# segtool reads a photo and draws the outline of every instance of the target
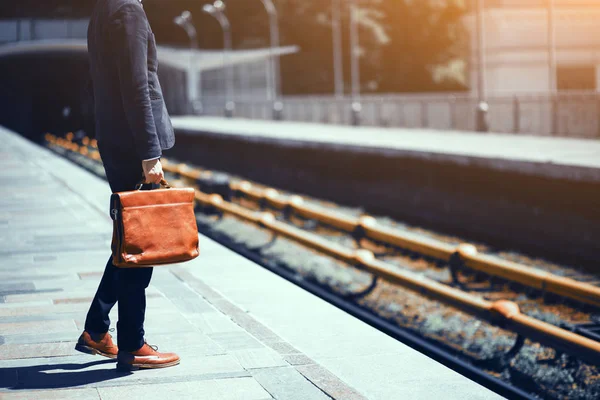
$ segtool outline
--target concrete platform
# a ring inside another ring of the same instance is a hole
[[[249,140],[267,140],[284,142],[288,145],[304,146],[316,144],[377,151],[385,157],[401,152],[428,159],[451,160],[459,164],[469,164],[522,173],[529,173],[550,178],[577,180],[592,180],[600,183],[600,140],[574,139],[535,136],[453,131],[442,131],[431,129],[411,129],[389,128],[355,127],[292,122],[280,122],[204,117],[174,117],[173,122],[174,128],[187,132],[198,132],[243,137]]]
[[[46,150],[26,141],[15,134],[0,128],[0,176],[6,189],[0,200],[0,398],[5,399],[189,399],[432,399],[494,399],[500,397],[426,357],[206,238],[201,236],[202,254],[198,259],[184,265],[156,268],[148,293],[147,340],[164,350],[180,352],[182,365],[169,369],[118,374],[114,361],[76,353],[72,347],[82,328],[87,308],[99,281],[109,250],[111,222],[108,216],[109,189],[105,182]]]
[[[600,193],[600,141],[446,131],[336,126],[319,124],[194,117],[173,118],[179,144],[172,152],[173,157],[213,169],[224,171],[279,188],[364,209],[368,213],[396,218],[404,222],[506,250],[513,250],[569,264],[585,264],[597,269],[598,242],[594,238],[600,237],[600,209],[596,206]]]

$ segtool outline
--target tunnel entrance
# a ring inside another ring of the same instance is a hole
[[[0,124],[9,128],[36,142],[41,141],[45,132],[51,132],[60,135],[70,131],[84,130],[89,134],[93,134],[93,124],[91,118],[91,105],[86,95],[86,86],[89,75],[87,51],[74,50],[42,51],[16,52],[0,55]]]

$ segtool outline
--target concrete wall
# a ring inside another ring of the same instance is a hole
[[[600,186],[597,182],[585,181],[575,182],[504,171],[473,159],[468,162],[447,156],[403,151],[378,151],[348,146],[300,143],[291,141],[191,132],[179,130],[176,148],[167,154],[212,169],[221,170],[276,187],[349,205],[362,206],[370,213],[391,216],[410,223],[487,243],[502,249],[515,249],[571,263],[597,264],[600,247],[600,209],[597,202],[600,197]]]
[[[494,96],[519,93],[546,92],[550,91],[549,68],[548,12],[545,3],[516,1],[503,4],[490,4],[484,13],[485,69],[485,88],[488,94]],[[600,64],[600,54],[597,49],[600,45],[600,26],[597,22],[600,18],[600,8],[596,2],[591,2],[584,6],[582,2],[562,3],[555,1],[553,24],[555,28],[555,55],[558,68],[562,66],[588,66],[597,68]],[[473,14],[465,17],[465,24],[471,33],[472,50],[469,77],[473,94],[477,89],[478,51],[476,44]],[[600,91],[600,80],[597,80],[595,89]]]

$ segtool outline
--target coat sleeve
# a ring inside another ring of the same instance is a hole
[[[127,4],[119,9],[114,15],[111,25],[111,37],[114,48],[115,60],[117,66],[121,93],[121,98],[127,119],[135,140],[137,154],[140,160],[145,160],[160,157],[162,154],[154,119],[149,92],[148,79],[148,38],[149,32],[147,19],[143,8],[137,4]]]

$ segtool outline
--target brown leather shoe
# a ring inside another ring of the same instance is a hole
[[[80,337],[75,347],[75,350],[88,354],[96,355],[97,354],[113,359],[117,358],[118,352],[118,347],[113,343],[111,335],[107,333],[100,335],[96,340],[85,330]]]
[[[132,352],[119,351],[117,359],[118,360],[117,369],[127,370],[129,371],[143,369],[149,369],[164,368],[174,366],[180,364],[180,359],[178,355],[174,353],[158,353],[157,348],[146,343],[139,350]]]

